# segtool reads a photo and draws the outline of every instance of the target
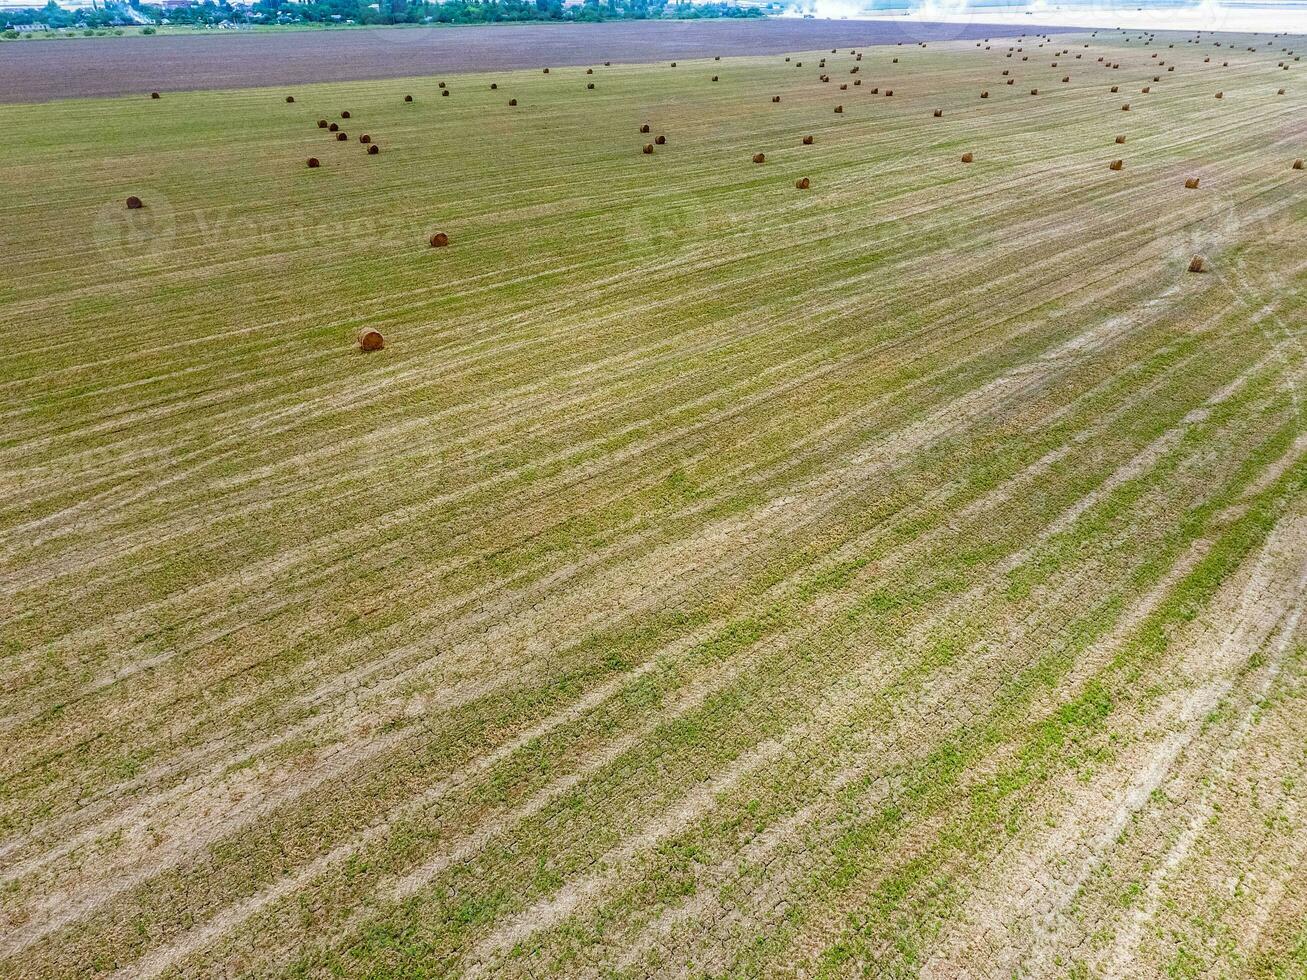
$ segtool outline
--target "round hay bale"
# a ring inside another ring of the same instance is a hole
[[[1122,135],[1118,135],[1115,139],[1115,144],[1125,144],[1127,140],[1126,136]]]
[[[810,181],[808,177],[802,177],[795,182],[796,189],[807,190],[810,186]]]
[[[405,94],[403,101],[406,103],[413,103],[413,96],[410,94]]]
[[[642,152],[647,155],[653,154],[654,150],[653,144],[644,144]]]
[[[720,61],[720,55],[718,55],[713,57],[715,61]]]
[[[961,162],[965,164],[969,164],[973,162],[974,156],[972,152],[965,152],[961,157]]]
[[[1029,91],[1032,96],[1036,96],[1039,94],[1039,90],[1037,88],[1033,88]]]
[[[836,105],[834,108],[834,112],[838,114],[842,114],[843,110],[843,105]]]
[[[328,121],[324,119],[320,119],[317,124],[319,128],[324,129],[328,129],[329,125]]]
[[[1186,189],[1199,189],[1200,178],[1196,177],[1186,178],[1184,185]]]
[[[511,98],[508,103],[509,107],[514,107],[518,105],[516,98]]]
[[[379,145],[373,144],[369,145],[367,151],[368,155],[379,155]]]
[[[136,196],[129,196],[126,200],[126,207],[130,210],[140,209],[144,207],[142,200]]]
[[[490,85],[490,89],[493,90],[497,90],[498,86],[497,87],[497,83],[491,83]]]
[[[1215,99],[1219,100],[1223,99],[1223,92],[1218,91],[1215,95]]]
[[[358,139],[360,143],[365,144],[371,143],[371,138],[369,134],[361,134]]]
[[[610,66],[611,64],[611,62],[606,60],[604,63],[604,66]]]
[[[1063,83],[1069,83],[1071,79],[1069,75],[1063,77],[1062,80]]]
[[[1123,169],[1124,163],[1120,158],[1112,161],[1109,165],[1109,169],[1115,171],[1119,171]]]
[[[1286,90],[1284,88],[1281,88],[1277,91],[1277,95],[1281,96],[1285,95]]]
[[[328,131],[333,133],[338,132],[339,128],[338,124],[333,122],[328,125]]]
[[[318,159],[314,157],[307,158],[307,167],[311,169],[315,169],[319,167],[320,163]]]
[[[340,112],[340,118],[345,119],[351,119],[351,113],[347,110]]]
[[[1117,94],[1119,91],[1119,86],[1114,85],[1110,89],[1110,94]]]
[[[150,98],[156,100],[162,98],[159,92],[155,91],[150,93]]]
[[[438,83],[438,88],[443,89],[446,87],[446,83],[442,81]]]
[[[438,232],[431,235],[429,239],[430,247],[437,248],[445,247],[449,245],[449,238],[447,234],[443,232]]]
[[[814,137],[811,135],[805,135],[802,139],[802,145],[812,145],[814,142]]]
[[[856,86],[861,86],[862,84],[862,80],[860,79],[855,79],[854,84]]]
[[[295,102],[294,96],[289,96],[289,95],[285,97],[285,101],[288,105]]]
[[[935,109],[933,113],[933,118],[941,118],[943,115],[943,109]]]
[[[543,69],[542,73],[544,74],[548,74],[550,73],[550,69],[546,67],[546,68]]]
[[[451,93],[449,89],[445,89],[441,91],[441,97],[448,97]]]
[[[1196,255],[1191,260],[1188,267],[1188,271],[1192,273],[1203,273],[1206,269],[1206,259],[1200,255]]]
[[[593,73],[593,69],[591,68],[587,68],[585,73],[588,75],[592,75]]]
[[[1130,105],[1131,104],[1127,103],[1122,105],[1122,111],[1126,111],[1126,112],[1130,111]]]
[[[1150,86],[1146,86],[1141,89],[1141,94],[1150,94]]]
[[[674,61],[670,63],[670,67],[674,68],[677,67],[677,62]]]
[[[892,89],[888,89],[883,93],[887,97],[892,97],[894,93]]]
[[[372,328],[365,328],[359,331],[357,338],[358,345],[361,350],[365,352],[373,352],[378,351],[384,348],[384,338],[380,332]]]
[[[1291,169],[1300,171],[1304,169],[1304,159],[1295,159],[1292,165]]]
[[[1006,82],[1007,86],[1012,86],[1016,83],[1014,78],[1009,78]]]
[[[989,99],[989,91],[983,91],[980,95],[980,99]]]
[[[643,134],[646,134],[650,132],[650,124],[642,124],[639,131]]]
[[[760,152],[754,154],[752,158],[752,162],[756,164],[761,164],[765,162],[765,154]]]
[[[775,95],[771,98],[772,103],[778,103],[782,100],[779,95]]]
[[[844,91],[848,88],[847,84],[842,84],[839,86],[839,90]]]
[[[595,85],[592,81],[591,83],[587,83],[587,87],[586,85],[587,90],[591,90],[595,89]]]
[[[665,145],[666,141],[666,136],[661,134],[656,137],[654,141],[656,145]]]
[[[336,137],[337,141],[345,141],[349,138],[345,132],[341,131],[342,132],[337,132]]]

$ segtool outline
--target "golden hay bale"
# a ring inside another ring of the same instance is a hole
[[[367,151],[368,155],[379,155],[379,145],[373,144],[368,147]]]
[[[839,90],[844,91],[848,88],[847,84],[842,84],[839,86]]]
[[[834,112],[838,114],[843,114],[843,105],[836,105],[834,108]]]
[[[870,94],[873,95],[879,94],[879,87],[874,87],[870,89]]]
[[[1122,105],[1122,111],[1126,111],[1126,112],[1130,111],[1130,105],[1131,104],[1127,103]]]
[[[413,98],[411,94],[406,94],[403,101],[406,103],[410,103],[413,102]]]
[[[451,92],[447,89],[441,91],[441,96],[446,97],[450,96]]]
[[[1200,255],[1196,255],[1191,260],[1188,267],[1188,271],[1192,273],[1201,273],[1205,271],[1206,267],[1206,261],[1204,257]]]
[[[1150,94],[1150,86],[1146,86],[1141,89],[1141,94]]]
[[[541,73],[546,74],[550,73],[550,69],[546,67],[546,69],[545,67]]]
[[[670,67],[674,68],[677,67],[677,62],[674,61],[670,63]]]
[[[892,89],[888,89],[883,93],[887,97],[892,97],[894,93]]]
[[[640,129],[640,133],[645,134],[650,132],[650,125],[646,123],[641,125]]]
[[[765,154],[761,153],[755,153],[752,158],[752,162],[756,164],[761,164],[765,162]]]
[[[591,68],[587,68],[585,74],[589,75],[593,74],[593,69]]]
[[[595,88],[595,84],[592,81],[591,83],[587,83],[587,87],[586,85],[587,90],[592,90]]]
[[[142,200],[136,196],[129,196],[126,200],[126,208],[131,210],[140,209],[144,207]]]
[[[660,145],[664,145],[666,142],[666,136],[660,134],[654,139],[655,144]]]
[[[653,144],[644,144],[642,151],[645,154],[654,154],[654,149]]]
[[[1109,165],[1109,169],[1115,171],[1119,171],[1123,169],[1124,163],[1121,159],[1113,160]]]
[[[490,85],[490,89],[493,90],[497,90],[498,86],[497,87],[497,83],[491,83]]]
[[[429,241],[430,246],[434,248],[439,248],[448,246],[449,242],[449,238],[447,234],[443,232],[437,232],[430,236]]]
[[[446,83],[442,81],[438,83],[438,88],[443,89],[446,87]]]
[[[801,189],[805,190],[810,188],[810,182],[808,177],[802,177],[795,182],[796,189]]]
[[[1114,85],[1110,89],[1110,94],[1117,94],[1119,91],[1119,86]]]
[[[772,103],[778,103],[781,101],[781,97],[779,95],[775,95],[771,98]]]
[[[943,109],[935,109],[933,113],[934,118],[941,118],[943,115]]]
[[[1196,177],[1186,178],[1184,185],[1186,189],[1199,189],[1200,178]]]
[[[862,84],[862,80],[860,79],[855,79],[854,84],[856,86],[861,86]]]
[[[719,76],[715,75],[714,75],[712,76],[711,77],[711,82],[716,82],[719,80]]]
[[[340,118],[347,119],[351,118],[351,113],[347,110],[340,112]]]
[[[610,66],[612,62],[608,61],[604,61],[604,66]]]
[[[1218,91],[1215,95],[1215,98],[1219,100],[1223,99],[1223,92]]]
[[[342,131],[343,132],[337,132],[336,137],[337,141],[345,141],[349,138],[346,133]]]
[[[1015,84],[1015,79],[1013,78],[1009,78],[1006,83],[1009,87]]]
[[[285,101],[288,105],[295,102],[294,96],[289,96],[289,95],[285,97]]]
[[[1298,170],[1300,171],[1304,169],[1304,163],[1303,159],[1295,159],[1292,165],[1291,169]]]
[[[983,91],[980,95],[980,99],[989,99],[989,91]]]
[[[511,98],[508,103],[509,107],[514,107],[518,105],[516,98]]]
[[[811,135],[805,135],[802,139],[802,145],[812,145],[814,142],[814,137]]]
[[[1039,90],[1037,88],[1033,88],[1029,91],[1032,96],[1036,96],[1039,94]]]
[[[1284,88],[1280,88],[1277,92],[1277,95],[1281,96],[1285,95],[1286,91]]]
[[[160,93],[156,91],[150,93],[150,98],[156,100],[161,98]]]
[[[1069,83],[1071,80],[1069,75],[1063,77],[1062,80],[1063,83]]]
[[[965,152],[961,157],[961,162],[968,164],[972,163],[974,159],[973,152]]]
[[[1158,75],[1153,77],[1152,81],[1155,83],[1160,81],[1160,75]]]
[[[307,159],[307,167],[311,169],[318,168],[320,165],[318,158],[311,157]]]
[[[374,352],[383,349],[384,345],[384,338],[380,332],[371,328],[365,328],[359,331],[357,338],[358,345],[361,350],[365,352]]]
[[[371,138],[369,134],[361,134],[359,137],[359,142],[363,144],[368,144],[372,142]]]
[[[329,125],[328,121],[324,119],[320,119],[317,124],[318,128],[327,129]]]
[[[1127,138],[1123,135],[1116,136],[1115,141],[1118,144],[1122,144],[1126,143]]]
[[[328,131],[334,133],[339,131],[339,125],[333,122],[328,125]]]

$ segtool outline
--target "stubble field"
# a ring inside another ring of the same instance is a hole
[[[1301,615],[1307,576],[1307,440],[1301,432],[1307,224],[1307,111],[1297,39],[1089,34],[1018,40],[995,27],[991,40],[704,61],[457,76],[362,82],[1,108],[0,309],[3,637],[0,705],[0,974],[19,976],[1303,976],[1307,963],[1307,664]],[[382,331],[387,348],[363,355],[353,341],[364,326]]]

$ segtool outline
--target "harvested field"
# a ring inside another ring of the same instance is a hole
[[[134,94],[161,87],[171,91],[268,86],[563,66],[659,62],[671,57],[711,59],[716,54],[738,56],[788,52],[796,49],[913,43],[920,38],[944,41],[989,36],[999,28],[987,25],[822,21],[770,19],[752,21],[730,20],[612,22],[592,24],[543,24],[300,32],[231,36],[172,36],[83,39],[75,45],[33,44],[6,45],[0,63],[0,103],[47,101],[53,99]],[[1025,25],[1027,30],[1065,31]]]
[[[284,87],[7,107],[0,171],[0,327],[13,340],[1,351],[0,561],[0,977],[298,976],[672,977],[1302,976],[1307,937],[1307,447],[1301,395],[1307,315],[1307,90],[1274,67],[1284,41],[1221,37],[1230,68],[1204,64],[1212,38],[1066,35],[1096,74],[1067,83],[1042,53],[982,100],[1017,38],[986,27],[993,51],[964,40],[893,51],[835,39],[765,57],[733,58],[725,43],[644,65],[566,64],[470,76],[445,100],[431,78]],[[1125,117],[1093,58],[1138,88],[1163,43],[1177,68]],[[856,47],[887,99],[850,87],[839,115],[815,64],[846,72]],[[344,107],[386,152],[374,157],[316,127]],[[1111,174],[1107,147],[1128,133],[1129,166]]]

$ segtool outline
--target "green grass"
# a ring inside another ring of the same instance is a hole
[[[965,44],[827,54],[831,83],[817,81],[819,54],[444,78],[358,83],[257,90],[5,107],[0,223],[5,477],[0,768],[0,971],[39,974],[458,976],[479,962],[493,975],[916,976],[927,963],[1100,975],[1138,908],[1165,921],[1123,953],[1141,971],[1292,976],[1302,894],[1272,857],[1302,843],[1297,589],[1306,470],[1299,454],[1304,201],[1296,171],[1302,98],[1269,51],[1203,65],[1211,46],[1068,37],[1009,59]],[[1052,834],[1102,826],[1144,763],[1178,739],[1164,791],[1147,792],[1065,895]],[[1157,871],[1192,817],[1254,798],[1266,811],[1208,823],[1170,880]],[[1221,862],[1258,864],[1235,897],[1180,914]],[[1033,876],[1058,895],[1051,932],[1034,933],[1034,907],[999,902]],[[1155,52],[1180,66],[1124,116],[1107,86],[1148,84]],[[1008,946],[985,954],[977,918],[990,913]],[[353,343],[363,325],[383,331],[387,349],[364,356]],[[343,143],[316,127],[350,109]],[[644,156],[642,122],[669,141]],[[1183,271],[1200,250],[1213,271]]]

